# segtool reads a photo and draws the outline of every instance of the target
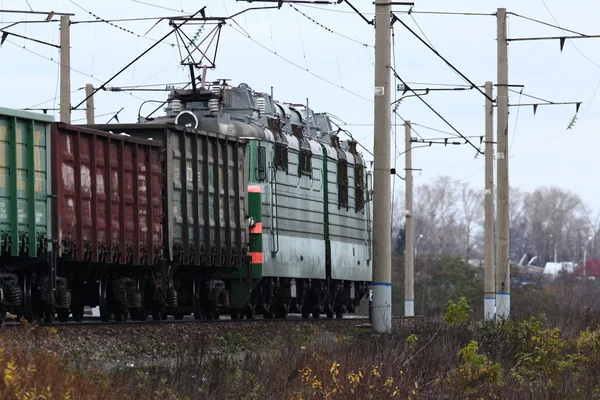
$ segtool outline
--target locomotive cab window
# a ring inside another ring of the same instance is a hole
[[[275,145],[275,162],[277,170],[288,172],[288,150],[286,145],[282,143],[276,142]]]
[[[312,152],[308,149],[300,149],[299,172],[299,176],[309,176],[312,180]]]
[[[355,182],[356,204],[356,212],[362,211],[364,210],[365,196],[364,173],[364,166],[356,164],[355,169]]]
[[[341,159],[338,162],[338,208],[345,207],[348,209],[348,196],[348,169],[347,160]]]
[[[267,159],[266,152],[266,148],[263,146],[258,146],[257,151],[257,160],[256,164],[255,177],[258,182],[263,182],[266,178],[266,171],[267,165],[266,161]]]

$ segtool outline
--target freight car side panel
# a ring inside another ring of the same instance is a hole
[[[0,250],[2,254],[14,256],[42,257],[47,252],[52,250],[52,232],[50,200],[50,128],[53,118],[46,115],[0,108]]]
[[[161,258],[162,244],[162,231],[161,216],[162,212],[161,189],[162,181],[160,155],[161,145],[126,137],[64,124],[57,124],[54,129],[52,150],[56,174],[53,181],[56,198],[56,226],[59,243],[59,257],[70,260],[138,265],[152,265]]]
[[[240,255],[247,251],[248,235],[245,217],[247,213],[247,190],[245,170],[245,144],[239,142],[234,138],[219,137],[189,132],[179,134],[171,134],[167,140],[167,177],[169,182],[168,205],[170,241],[169,246],[173,261],[177,264],[199,265],[217,267],[240,267],[245,264]]]
[[[129,124],[91,125],[94,129],[110,130],[143,139],[150,138],[163,144],[163,161],[165,213],[166,255],[173,265],[209,268],[246,267],[248,263],[248,250],[247,197],[246,152],[247,140],[169,124]]]

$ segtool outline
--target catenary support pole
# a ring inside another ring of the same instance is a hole
[[[509,159],[508,150],[508,54],[507,41],[507,21],[505,8],[498,8],[497,13],[497,82],[498,88],[497,107],[497,220],[496,297],[497,317],[508,317],[510,313],[510,274],[509,239],[509,172],[508,163]]]
[[[586,243],[584,247],[583,264],[583,270],[584,280],[587,284],[588,277],[587,279],[587,244],[588,246],[589,240],[588,243]]]
[[[489,321],[495,319],[495,271],[494,248],[494,209],[493,148],[493,104],[491,100],[493,93],[492,82],[489,81],[485,83],[485,92],[487,96],[485,106],[485,188],[484,197],[485,201],[484,205],[485,213],[484,229],[485,241],[484,292],[484,320]]]
[[[392,320],[391,295],[391,203],[390,182],[391,178],[390,143],[391,112],[390,108],[391,68],[391,3],[387,0],[376,0],[375,8],[376,12],[375,21],[376,26],[375,49],[374,128],[374,172],[373,223],[374,229],[373,250],[373,284],[372,328],[375,332],[384,333],[390,333]]]
[[[86,84],[85,91],[87,99],[86,102],[86,118],[87,124],[94,124],[95,119],[94,112],[94,96],[92,96],[94,89],[92,84]]]
[[[60,17],[60,122],[71,123],[71,102],[70,65],[70,17],[65,15]]]
[[[411,122],[407,120],[405,123],[405,187],[406,197],[405,201],[406,205],[405,246],[405,315],[407,317],[414,317],[414,231],[413,208],[413,187],[412,164],[411,133]]]

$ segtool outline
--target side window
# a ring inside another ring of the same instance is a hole
[[[348,170],[347,161],[342,159],[338,161],[338,208],[344,207],[348,210]]]
[[[300,151],[299,174],[299,176],[303,176],[302,175],[310,177],[312,180],[312,152],[307,149],[301,149]]]
[[[364,172],[364,166],[356,164],[355,169],[355,181],[356,203],[356,212],[362,211],[364,210],[365,196]]]
[[[259,146],[257,149],[257,161],[256,165],[255,178],[258,182],[263,182],[266,178],[266,148],[263,146]]]
[[[275,162],[277,170],[288,172],[288,150],[286,145],[282,143],[276,142],[275,145]]]

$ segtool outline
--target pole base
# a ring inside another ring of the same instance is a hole
[[[414,300],[405,300],[404,313],[405,317],[414,317]]]
[[[484,299],[484,320],[487,321],[493,321],[495,320],[496,312],[496,298],[494,297],[487,297],[485,298]]]
[[[392,325],[391,292],[391,283],[383,282],[374,282],[372,285],[373,290],[372,313],[372,323],[374,331],[380,333],[390,333]]]
[[[507,318],[510,313],[510,293],[496,293],[496,318],[502,317]]]

